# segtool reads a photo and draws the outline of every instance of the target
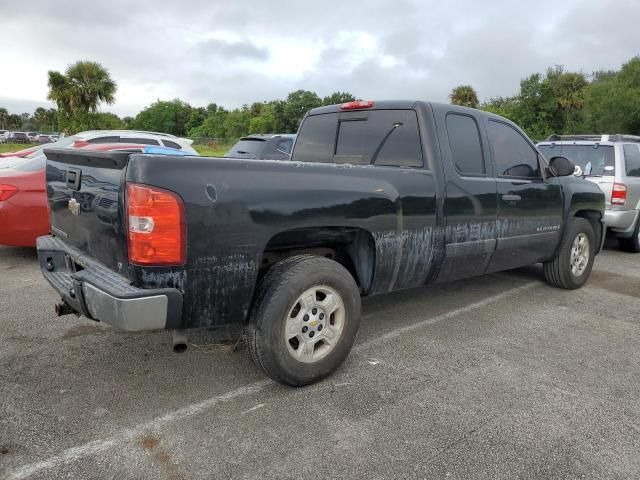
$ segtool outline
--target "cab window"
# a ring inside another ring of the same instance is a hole
[[[341,119],[339,123],[337,140],[334,159],[336,163],[370,164],[384,166],[411,167],[421,167],[423,163],[421,144],[416,113],[412,110],[378,110],[369,112],[366,117]]]
[[[446,116],[446,124],[449,144],[454,164],[459,173],[463,175],[485,175],[485,167],[482,148],[480,139],[480,135],[476,121],[471,116],[459,114],[451,113]]]
[[[493,120],[489,120],[487,131],[495,165],[498,176],[506,177],[527,178],[540,178],[541,174],[537,152],[516,129],[507,124]]]

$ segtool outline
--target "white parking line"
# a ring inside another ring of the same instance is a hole
[[[51,469],[110,449],[116,446],[127,442],[149,431],[156,431],[166,425],[195,415],[222,403],[254,394],[262,390],[267,386],[272,384],[272,380],[262,380],[236,389],[220,395],[178,409],[133,428],[124,430],[105,439],[97,440],[75,447],[69,448],[60,453],[45,460],[20,467],[1,478],[5,480],[15,480],[24,479],[41,471]],[[434,324],[483,307],[519,293],[541,283],[533,281],[523,285],[434,317],[428,318],[413,324],[398,328],[387,333],[373,338],[355,346],[354,351],[364,350],[374,345],[395,339],[403,334],[428,325]]]
[[[363,350],[377,344],[392,340],[406,333],[423,327],[427,325],[434,324],[451,318],[480,308],[526,290],[537,285],[541,285],[540,282],[533,281],[522,285],[487,298],[470,304],[464,307],[452,310],[446,313],[395,329],[384,334],[373,338],[357,345],[354,350]]]

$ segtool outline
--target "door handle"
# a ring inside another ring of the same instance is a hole
[[[502,196],[502,200],[506,202],[517,202],[521,200],[521,196],[520,195],[510,194],[505,194],[503,195]]]

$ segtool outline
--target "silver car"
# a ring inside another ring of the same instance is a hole
[[[540,151],[549,159],[558,156],[569,158],[576,164],[577,174],[599,185],[605,194],[606,199],[604,224],[607,228],[617,236],[622,249],[636,253],[640,252],[640,136],[624,135],[553,135],[537,145]]]

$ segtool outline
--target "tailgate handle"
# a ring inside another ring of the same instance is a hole
[[[68,168],[66,175],[66,180],[67,186],[74,190],[80,190],[81,170],[76,168]]]

